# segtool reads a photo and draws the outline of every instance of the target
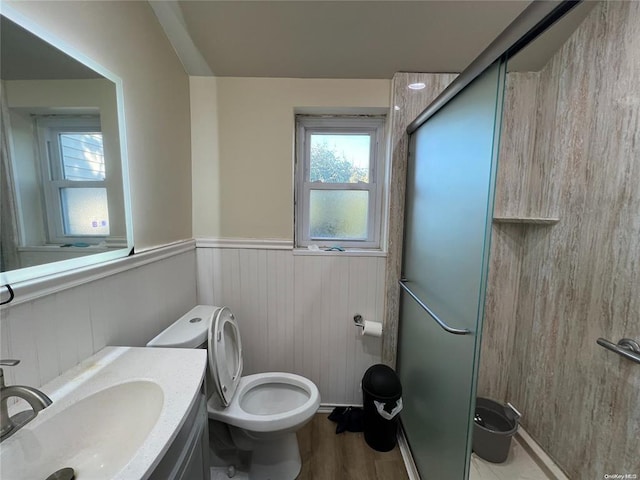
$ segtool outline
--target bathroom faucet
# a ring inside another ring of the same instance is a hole
[[[42,392],[32,387],[17,385],[5,386],[3,369],[0,367],[0,442],[5,440],[31,420],[43,409],[52,404],[52,400]],[[20,412],[15,415],[10,417],[8,413],[7,400],[11,397],[18,397],[28,402],[33,411],[28,411]],[[0,360],[0,365],[5,366],[15,366],[21,361],[17,360]]]

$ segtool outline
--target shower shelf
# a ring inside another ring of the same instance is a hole
[[[524,217],[511,216],[507,217],[493,217],[493,223],[504,224],[518,224],[541,225],[553,225],[559,222],[559,218],[551,217]]]

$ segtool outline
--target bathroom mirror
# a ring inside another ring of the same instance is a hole
[[[121,80],[91,60],[67,47],[18,15],[4,9],[0,25],[1,43],[1,118],[2,132],[0,201],[1,221],[0,231],[1,285],[13,284],[128,255],[133,245],[129,210]]]

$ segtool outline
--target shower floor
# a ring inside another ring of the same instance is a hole
[[[518,433],[513,438],[507,460],[499,465],[482,459],[473,453],[471,457],[469,480],[569,480],[550,458],[520,426]],[[419,480],[416,470],[410,458],[407,464],[409,480]],[[401,434],[399,441],[402,446],[403,457],[408,449],[405,436]]]
[[[564,480],[567,478],[554,465],[549,463],[550,459],[544,461],[539,458],[541,456],[547,457],[545,453],[540,451],[537,455],[518,434],[513,439],[508,458],[504,463],[498,464],[492,463],[482,459],[473,453],[471,458],[470,473],[470,480]]]

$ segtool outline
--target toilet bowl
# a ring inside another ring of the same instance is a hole
[[[313,382],[299,375],[281,372],[260,373],[243,376],[242,346],[238,326],[230,308],[199,305],[190,311],[147,344],[153,347],[197,348],[206,345],[209,359],[208,389],[211,393],[207,403],[209,419],[224,425],[235,448],[241,451],[250,452],[249,478],[253,480],[294,480],[300,471],[301,463],[297,439],[295,432],[311,419],[319,407],[320,397],[317,387]],[[212,442],[213,456],[217,458],[214,445],[220,442]]]
[[[220,407],[215,399],[210,398],[208,405],[209,417],[233,426],[258,433],[271,432],[280,432],[284,433],[296,430],[302,424],[309,420],[308,410],[319,398],[316,387],[310,380],[293,374],[274,372],[242,376],[235,395],[238,400],[225,407]]]

